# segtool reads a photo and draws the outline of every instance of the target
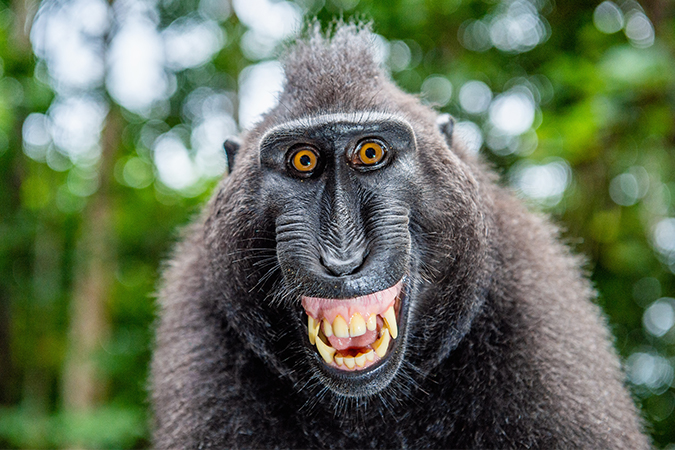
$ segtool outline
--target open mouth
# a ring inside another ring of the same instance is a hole
[[[398,336],[398,326],[397,319],[400,308],[403,282],[399,281],[396,285],[381,291],[349,299],[333,299],[309,297],[302,296],[302,305],[308,317],[308,332],[310,344],[314,346],[326,364],[339,370],[350,371],[363,370],[375,364],[386,356],[393,342]]]

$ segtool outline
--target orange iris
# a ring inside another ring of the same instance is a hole
[[[358,150],[358,158],[360,163],[367,165],[373,165],[379,163],[383,158],[385,154],[385,151],[382,145],[375,141],[366,141],[360,145],[360,147]]]
[[[311,171],[315,169],[318,162],[318,158],[316,154],[312,150],[306,149],[301,149],[295,153],[292,158],[292,164],[295,169],[300,172],[306,173]]]

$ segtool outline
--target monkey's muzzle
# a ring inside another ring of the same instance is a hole
[[[327,365],[341,370],[353,371],[366,369],[385,357],[392,341],[398,337],[398,326],[397,319],[400,307],[403,282],[399,281],[396,285],[384,290],[366,295],[348,299],[333,299],[309,297],[302,296],[302,304],[308,317],[308,332],[310,344],[315,346]]]

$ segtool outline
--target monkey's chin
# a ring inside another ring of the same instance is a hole
[[[350,397],[358,397],[372,395],[385,388],[393,378],[402,362],[408,309],[407,299],[409,288],[405,277],[396,284],[381,291],[348,299],[333,299],[310,297],[302,297],[302,303],[307,319],[307,331],[309,340],[308,355],[317,369],[322,382],[337,394]]]

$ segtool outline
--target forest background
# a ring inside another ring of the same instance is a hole
[[[589,2],[585,0],[360,0],[119,0],[109,3],[102,0],[0,1],[0,448],[144,448],[149,446],[149,412],[146,387],[156,308],[154,297],[159,272],[183,226],[195,215],[226,168],[222,145],[224,138],[250,127],[273,102],[283,79],[277,52],[314,16],[327,25],[335,17],[374,20],[377,53],[399,86],[458,119],[457,133],[496,167],[503,180],[534,209],[552,215],[575,252],[583,253],[626,371],[628,382],[657,447],[675,449],[675,103],[675,1],[663,0]]]

